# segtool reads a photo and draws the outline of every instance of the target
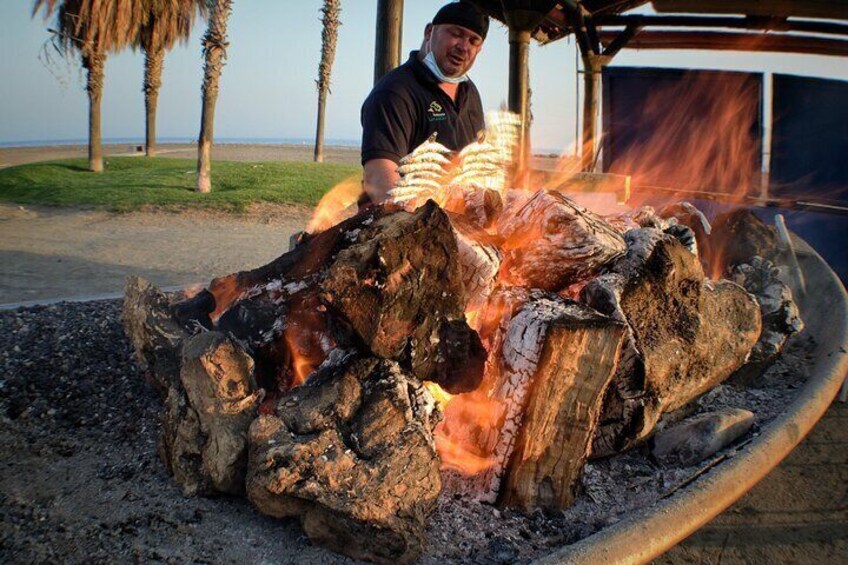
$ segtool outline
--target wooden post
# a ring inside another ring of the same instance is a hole
[[[531,32],[527,30],[511,30],[509,34],[510,55],[509,62],[509,110],[520,115],[521,123],[521,135],[519,147],[515,186],[519,188],[526,187],[528,179],[528,171],[530,151],[529,128],[530,115],[529,72],[529,44],[531,36]]]
[[[376,32],[374,70],[374,80],[375,84],[389,71],[399,66],[401,57],[403,10],[403,0],[378,0],[376,23]]]
[[[582,145],[583,149],[582,160],[582,169],[587,172],[592,172],[595,166],[597,151],[597,139],[596,128],[599,115],[603,61],[602,57],[588,52],[583,52],[582,57],[584,69],[584,93]]]

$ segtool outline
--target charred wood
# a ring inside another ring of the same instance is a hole
[[[777,249],[777,235],[775,229],[762,221],[748,209],[740,208],[733,211],[717,216],[713,223],[713,228],[709,243],[709,250],[708,263],[713,266],[713,273],[726,273],[734,266],[741,263],[747,263],[756,256],[771,260]]]
[[[440,490],[439,463],[432,434],[438,415],[434,400],[418,380],[402,371],[397,364],[384,360],[366,359],[318,372],[308,383],[287,393],[277,404],[275,414],[261,416],[251,425],[249,435],[250,449],[247,485],[248,498],[261,512],[276,517],[297,517],[312,541],[354,558],[384,563],[411,562],[421,553],[425,539],[425,520],[433,509]]]
[[[180,368],[180,347],[183,340],[190,335],[186,329],[172,313],[170,299],[160,290],[141,277],[132,276],[127,279],[121,317],[125,331],[134,349],[137,362],[146,379],[164,397],[172,386],[179,382]]]
[[[530,393],[523,412],[523,422],[507,467],[504,483],[500,491],[500,504],[528,511],[538,508],[562,509],[571,505],[576,496],[585,463],[589,456],[593,437],[600,415],[604,393],[614,373],[625,332],[625,325],[600,314],[585,306],[574,303],[565,305],[563,314],[554,321],[547,333]]]
[[[623,238],[603,218],[577,205],[563,194],[552,191],[539,191],[522,204],[511,204],[503,213],[498,223],[498,235],[503,238],[504,263],[501,269],[501,277],[510,284],[555,291],[598,273],[603,267],[625,252],[626,248]]]
[[[610,267],[610,271],[587,284],[581,292],[582,301],[603,313],[628,324],[629,331],[620,357],[618,370],[607,392],[592,455],[598,457],[621,451],[648,437],[662,413],[677,409],[727,378],[744,363],[760,334],[761,325],[758,306],[752,296],[739,286],[728,281],[705,281],[703,270],[697,258],[672,237],[657,230],[647,228],[627,232],[628,253]]]
[[[253,360],[235,342],[218,332],[205,332],[186,339],[183,350],[179,385],[170,386],[166,402],[159,451],[169,470],[186,495],[220,493],[243,494],[247,459],[247,430],[257,414],[257,409],[265,392],[257,388],[253,376]]]
[[[712,226],[705,214],[692,204],[684,201],[666,206],[659,212],[659,216],[668,220],[676,220],[677,224],[688,227],[691,231],[697,244],[696,247],[696,254],[700,256],[706,256],[708,252],[709,237],[712,232]]]
[[[480,340],[463,320],[467,302],[462,273],[469,273],[469,282],[481,285],[474,291],[486,293],[498,268],[496,249],[464,238],[461,255],[449,217],[431,201],[412,213],[393,206],[375,206],[321,233],[310,236],[292,250],[264,267],[215,279],[208,290],[217,300],[212,316],[219,330],[230,332],[249,345],[256,358],[259,381],[271,391],[282,391],[301,382],[335,348],[357,351],[396,361],[421,379],[442,383],[450,391],[459,392],[475,388],[482,378],[484,362]],[[293,363],[300,363],[300,369],[292,368]],[[470,357],[460,359],[460,352]]]
[[[494,287],[502,261],[502,256],[495,238],[467,221],[464,216],[458,216],[450,215],[451,223],[454,229],[462,274],[463,284],[467,298],[466,310],[473,310],[479,308],[484,303]]]
[[[736,373],[740,378],[747,379],[755,378],[778,357],[789,337],[804,330],[804,325],[790,287],[779,279],[780,271],[769,261],[755,256],[749,264],[739,264],[731,270],[730,278],[754,296],[759,304],[762,321],[762,332],[759,339],[753,348],[747,363]]]
[[[625,327],[581,304],[538,291],[528,295],[526,290],[498,289],[491,298],[489,308],[498,312],[499,325],[486,329],[485,308],[481,331],[489,345],[490,358],[483,384],[477,391],[451,399],[445,409],[445,419],[439,431],[440,452],[454,470],[446,475],[446,491],[494,503],[500,494],[502,503],[523,508],[539,506],[561,508],[569,504],[587,456],[604,389],[612,376]],[[509,477],[504,483],[504,471],[508,468]]]

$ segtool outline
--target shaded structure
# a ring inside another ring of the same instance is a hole
[[[509,75],[509,109],[521,115],[525,122],[522,156],[528,155],[529,78],[528,55],[530,38],[544,45],[573,34],[580,50],[584,70],[583,142],[583,169],[593,170],[598,152],[596,130],[600,112],[601,72],[621,49],[694,49],[775,52],[843,56],[848,55],[848,23],[848,4],[842,0],[739,0],[733,1],[709,0],[486,0],[469,0],[508,27],[510,46]],[[377,21],[377,52],[375,58],[375,79],[399,64],[399,54],[392,60],[399,47],[403,0],[379,0]],[[649,3],[659,15],[632,15],[624,13]]]

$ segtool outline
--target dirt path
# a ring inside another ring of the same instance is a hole
[[[0,274],[0,304],[16,302],[95,295],[121,292],[127,275],[138,274],[163,287],[208,282],[212,277],[262,265],[286,251],[290,235],[304,227],[309,218],[309,210],[297,207],[269,207],[241,216],[192,212],[181,214],[140,212],[127,214],[47,208],[28,208],[0,205],[0,260],[4,266]]]

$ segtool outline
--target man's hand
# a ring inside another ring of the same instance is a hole
[[[383,201],[387,198],[387,194],[395,185],[399,178],[397,171],[397,164],[388,159],[374,159],[367,161],[364,165],[363,187],[365,192],[374,203],[378,203]]]

